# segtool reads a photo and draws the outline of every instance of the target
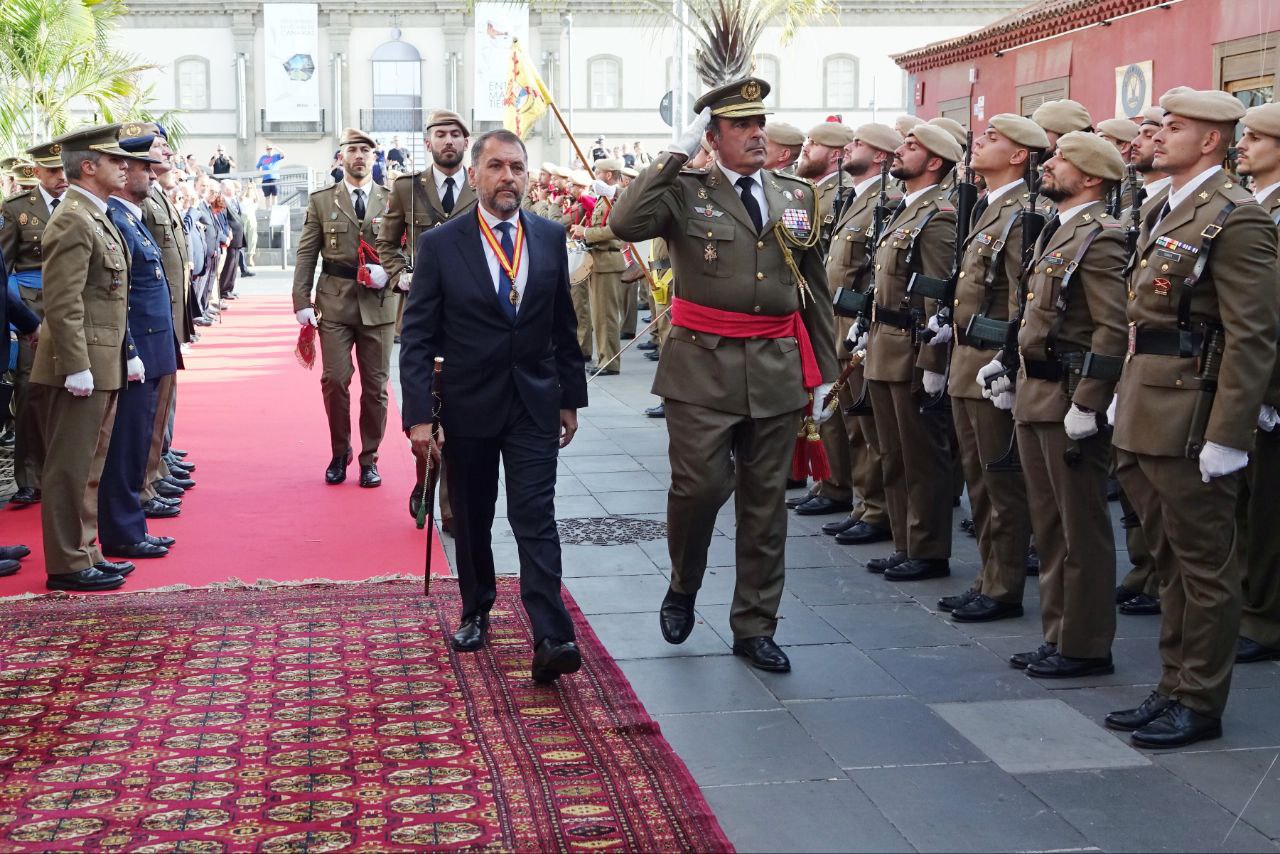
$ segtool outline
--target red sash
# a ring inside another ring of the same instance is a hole
[[[811,391],[823,382],[810,338],[799,311],[784,316],[763,316],[730,311],[705,306],[674,296],[671,306],[671,324],[707,334],[715,334],[733,338],[775,338],[796,337],[798,344],[802,369],[804,387]]]

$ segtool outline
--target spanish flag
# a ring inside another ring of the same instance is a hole
[[[504,127],[515,133],[522,139],[526,139],[532,131],[534,125],[547,111],[551,98],[530,60],[517,40],[513,38],[510,69],[504,101],[505,111]]]

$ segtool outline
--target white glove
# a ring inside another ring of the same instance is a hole
[[[822,383],[814,389],[813,394],[813,416],[815,424],[821,424],[830,418],[838,407],[827,408],[823,407],[823,403],[835,384],[833,383]]]
[[[86,397],[92,394],[94,387],[94,382],[92,373],[90,369],[86,369],[66,376],[64,383],[64,387],[73,395],[77,397]]]
[[[1068,437],[1074,441],[1078,441],[1094,435],[1098,432],[1098,427],[1096,413],[1087,411],[1073,403],[1064,419],[1064,426]]]
[[[683,153],[689,158],[695,156],[700,147],[703,137],[711,119],[710,107],[706,107],[698,115],[684,130],[678,140],[673,143],[670,150],[677,153]]]
[[[403,293],[408,293],[410,289],[412,280],[412,273],[408,271],[403,271],[397,278],[395,289]]]
[[[923,387],[926,393],[932,396],[939,394],[945,386],[945,376],[941,373],[925,370],[923,373]]]
[[[1248,452],[1224,446],[1207,440],[1200,453],[1199,458],[1199,465],[1203,483],[1208,484],[1212,478],[1219,477],[1230,474],[1244,468],[1249,462]]]
[[[388,284],[388,276],[384,269],[379,265],[371,264],[366,264],[365,267],[373,283],[373,289],[382,289]]]
[[[1106,415],[1108,423],[1113,425],[1116,423],[1117,413],[1117,408],[1118,396],[1114,394],[1106,412]]]
[[[984,398],[993,400],[996,395],[1006,392],[1012,391],[1013,385],[1011,380],[1007,377],[1002,377],[993,381],[989,387],[987,383],[987,378],[1004,371],[1005,367],[997,357],[979,370],[976,380],[980,387]]]
[[[127,378],[128,382],[145,382],[145,365],[140,357],[135,356],[129,359],[126,364]]]
[[[994,406],[998,409],[1004,411],[1011,411],[1015,402],[1015,391],[1011,390],[993,394],[990,398]]]
[[[929,318],[927,325],[928,329],[935,333],[928,343],[930,346],[938,346],[946,344],[952,340],[953,332],[951,324],[941,324],[936,314]]]
[[[866,351],[868,340],[868,332],[865,331],[859,332],[856,325],[851,331],[850,335],[845,342],[846,348],[852,356]]]
[[[1258,427],[1265,432],[1272,432],[1280,423],[1280,414],[1278,414],[1276,408],[1270,405],[1265,404],[1261,407],[1257,422]]]
[[[318,320],[314,308],[309,307],[297,311],[295,315],[298,323],[302,326],[310,325],[314,327],[318,327]]]
[[[595,179],[592,183],[591,187],[592,193],[599,197],[612,200],[616,194],[618,188],[614,185],[610,185],[599,179]]]

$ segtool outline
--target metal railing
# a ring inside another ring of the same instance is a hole
[[[424,110],[420,108],[373,108],[359,110],[361,129],[368,133],[401,133],[414,135],[422,133]]]

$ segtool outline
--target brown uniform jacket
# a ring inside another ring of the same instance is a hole
[[[941,185],[935,185],[924,192],[887,224],[876,252],[876,306],[896,311],[915,309],[926,319],[938,309],[934,301],[916,297],[907,298],[906,288],[912,272],[920,272],[929,277],[946,279],[953,269],[956,232],[956,213]],[[873,321],[869,337],[865,373],[867,379],[885,382],[910,382],[917,367],[939,373],[945,371],[945,347],[916,346],[909,331]],[[908,259],[913,243],[916,244],[914,261],[909,270]]]
[[[862,292],[875,282],[872,273],[874,259],[869,257],[867,243],[873,239],[875,209],[879,199],[879,184],[874,184],[861,194],[847,200],[833,231],[826,257],[826,268],[828,284],[833,294],[837,288],[846,288]],[[835,316],[835,338],[838,358],[847,360],[850,356],[843,345],[854,322],[852,318]],[[896,186],[888,184],[886,198],[890,212],[901,199],[901,193]]]
[[[835,225],[833,211],[834,205],[841,182],[839,172],[834,172],[814,184],[818,199],[818,214],[820,226],[820,234],[819,245],[825,263]],[[845,191],[849,191],[847,180],[844,187]]]
[[[1257,416],[1275,361],[1277,320],[1280,315],[1280,292],[1277,281],[1277,230],[1273,221],[1251,195],[1223,171],[1209,177],[1153,229],[1154,216],[1146,221],[1137,248],[1137,262],[1129,277],[1128,319],[1132,330],[1176,330],[1181,283],[1190,274],[1204,243],[1203,235],[1229,201],[1237,205],[1213,243],[1211,257],[1191,296],[1191,322],[1194,329],[1205,321],[1225,326],[1225,343],[1217,389],[1206,430],[1205,440],[1245,451],[1252,447]],[[1183,457],[1196,400],[1202,384],[1197,377],[1197,354],[1187,357],[1138,354],[1130,356],[1120,379],[1114,445],[1135,454]]]
[[[606,223],[609,218],[612,207],[620,201],[625,191],[619,190],[612,202],[603,198],[597,198],[583,238],[590,249],[594,271],[604,273],[622,272],[626,266],[622,256],[622,243]]]
[[[454,175],[457,185],[453,211],[446,214],[438,195],[433,167],[417,173],[400,176],[394,183],[377,233],[376,248],[390,280],[389,286],[393,286],[401,273],[412,268],[408,260],[416,255],[417,242],[422,232],[474,209],[476,197],[468,181],[465,170],[461,170]],[[408,238],[403,247],[401,243],[410,219]]]
[[[43,233],[43,300],[45,313],[30,381],[61,388],[67,375],[91,369],[95,391],[113,391],[124,387],[126,374],[127,296],[130,275],[128,249],[107,215],[74,188],[67,191]]]
[[[706,171],[681,170],[682,158],[663,152],[632,183],[611,214],[610,223],[615,235],[632,243],[659,236],[666,240],[674,272],[674,295],[701,305],[750,315],[783,316],[799,310],[810,337],[825,382],[835,379],[834,332],[825,272],[817,247],[789,249],[812,295],[803,305],[795,277],[785,262],[774,225],[784,219],[809,223],[805,235],[814,239],[819,222],[811,183],[771,171],[762,173],[768,209],[764,232],[758,235],[739,197],[718,165]],[[764,418],[799,410],[807,404],[796,338],[744,339],[699,332],[672,325],[652,391],[656,395],[725,412]]]
[[[0,210],[0,246],[9,272],[39,270],[43,261],[42,236],[50,216],[50,212],[38,188],[34,187],[11,196],[3,202],[3,206]]]
[[[389,192],[375,184],[370,183],[364,222],[357,220],[346,182],[311,193],[298,247],[293,284],[293,304],[296,311],[312,306],[313,282],[315,291],[314,308],[324,319],[343,324],[372,326],[395,322],[399,299],[394,289],[394,277],[381,289],[372,289],[361,285],[353,278],[321,272],[317,283],[315,273],[322,260],[354,268],[357,264],[360,237],[370,244],[375,243]]]
[[[142,207],[144,224],[156,240],[161,253],[162,264],[169,287],[173,326],[176,338],[180,342],[188,340],[187,294],[190,270],[189,247],[181,215],[173,205],[158,184],[153,184],[147,201]],[[182,357],[179,351],[178,364],[182,367]]]
[[[954,398],[982,399],[981,389],[976,380],[977,372],[997,356],[1000,348],[981,348],[970,344],[964,334],[973,316],[980,313],[994,320],[1008,320],[1016,316],[1018,309],[1017,293],[1021,276],[1023,215],[1030,204],[1025,182],[1019,182],[1018,186],[1007,191],[984,209],[971,228],[965,245],[957,282],[953,310],[954,335],[947,392]]]
[[[1055,353],[1088,352],[1120,358],[1125,354],[1127,335],[1124,271],[1124,228],[1105,213],[1106,205],[1100,200],[1075,215],[1037,248],[1028,285],[1025,312],[1018,335],[1018,346],[1024,362],[1019,371],[1013,416],[1020,422],[1062,422],[1072,402],[1095,411],[1107,410],[1115,384],[1095,378],[1082,378],[1072,399],[1066,396],[1064,383],[1026,377],[1025,360],[1047,360],[1046,346],[1056,322]],[[1058,310],[1057,303],[1064,279],[1091,235],[1093,239],[1068,280],[1065,313]]]
[[[1272,370],[1267,392],[1264,398],[1264,403],[1276,407],[1280,407],[1280,353],[1278,353],[1276,362]],[[1280,190],[1275,190],[1268,196],[1260,201],[1260,204],[1275,223],[1280,217]]]

